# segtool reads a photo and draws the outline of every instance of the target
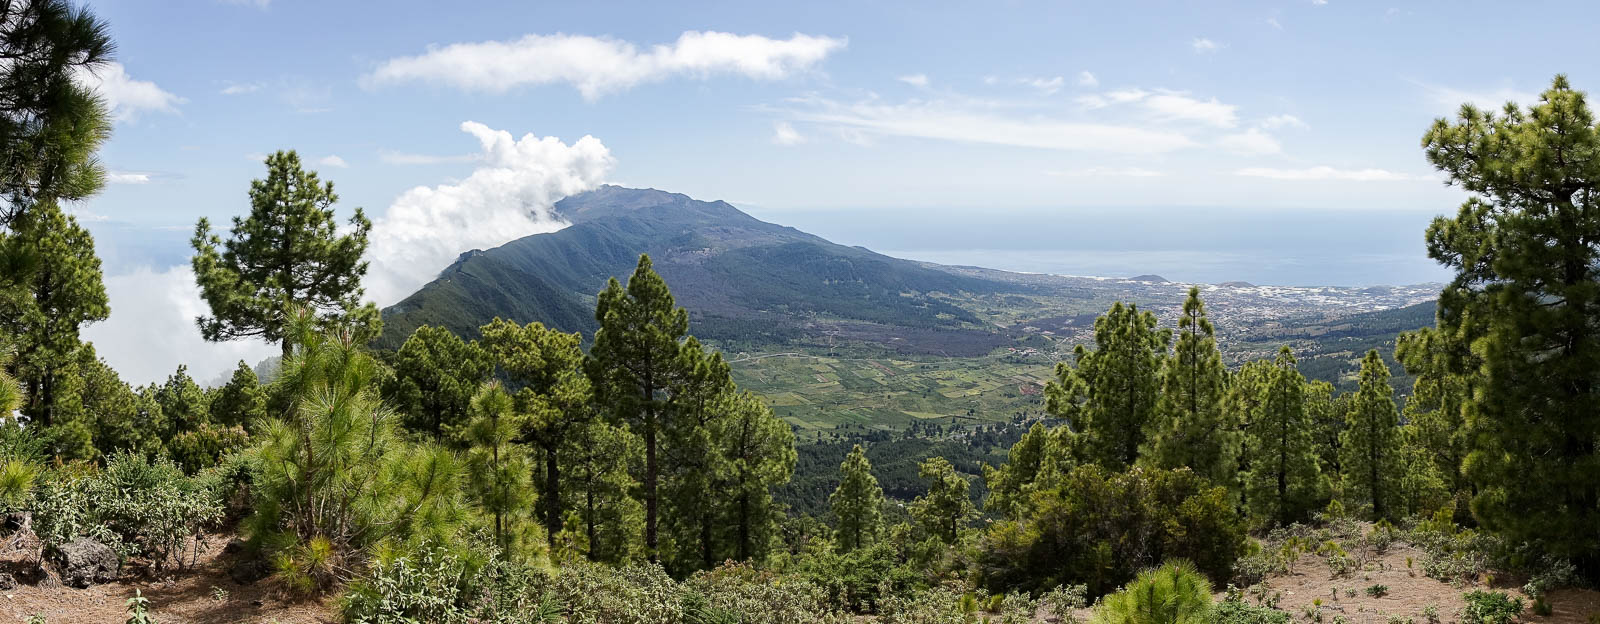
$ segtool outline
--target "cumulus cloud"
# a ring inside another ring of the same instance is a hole
[[[1217,142],[1218,146],[1233,152],[1256,155],[1265,155],[1276,154],[1282,151],[1281,145],[1275,138],[1258,128],[1250,128],[1244,132],[1222,136]]]
[[[1234,174],[1239,176],[1291,181],[1315,181],[1328,180],[1351,181],[1430,181],[1436,179],[1431,176],[1400,173],[1377,168],[1355,169],[1340,169],[1329,166],[1317,166],[1308,168],[1292,169],[1257,167],[1238,169]]]
[[[778,145],[785,146],[791,146],[800,144],[806,142],[806,138],[800,134],[792,125],[786,122],[779,122],[774,125],[774,131],[773,142]]]
[[[527,235],[555,231],[569,225],[552,212],[553,204],[563,197],[596,188],[615,163],[607,148],[597,139],[588,135],[569,145],[553,137],[537,137],[530,133],[518,139],[511,134],[468,120],[460,128],[480,141],[482,164],[462,181],[430,187],[418,186],[402,193],[373,225],[368,255],[372,264],[366,281],[368,294],[380,305],[391,305],[431,279],[462,252],[472,249],[493,247]]]
[[[462,43],[431,47],[423,54],[388,59],[359,80],[364,89],[407,83],[431,83],[471,91],[502,93],[521,86],[567,83],[590,100],[643,83],[660,81],[677,76],[704,78],[718,74],[731,74],[764,80],[782,79],[815,66],[830,54],[847,46],[845,39],[796,33],[788,39],[707,31],[687,31],[673,43],[655,45],[644,51],[633,43],[610,38],[562,34],[525,36],[517,40]]]
[[[1025,79],[1025,84],[1041,91],[1048,95],[1059,91],[1065,83],[1064,78],[1060,76],[1056,76],[1048,79],[1040,77]]]
[[[961,103],[916,101],[897,105],[872,101],[845,103],[819,98],[796,100],[802,107],[785,111],[796,119],[871,135],[912,137],[970,143],[1065,150],[1144,154],[1168,152],[1195,145],[1185,134],[1131,124],[1125,125],[1029,116],[1003,115],[982,107],[967,106]]]
[[[105,277],[105,284],[112,311],[107,320],[87,326],[83,332],[85,339],[93,343],[97,352],[128,382],[142,384],[162,380],[181,364],[188,365],[191,376],[203,381],[215,378],[242,360],[252,365],[279,352],[278,347],[255,340],[245,340],[216,343],[205,342],[193,320],[199,316],[209,314],[189,267],[180,266],[161,271],[144,267],[119,275]]]
[[[92,70],[80,68],[76,74],[77,81],[100,95],[104,100],[115,122],[133,122],[140,114],[148,112],[177,113],[177,106],[188,101],[164,90],[152,82],[133,79],[121,63],[111,62]]]
[[[1079,73],[1076,83],[1079,86],[1092,88],[1098,86],[1099,82],[1096,76],[1092,73],[1086,70]]]
[[[1137,167],[1112,167],[1096,166],[1080,169],[1057,171],[1045,171],[1046,175],[1057,177],[1136,177],[1140,178],[1149,177],[1159,177],[1165,174],[1161,172]]]
[[[926,88],[929,84],[929,78],[924,74],[920,74],[907,75],[898,77],[897,80],[920,88]]]
[[[348,163],[343,159],[336,155],[328,155],[316,161],[316,164],[327,167],[344,168],[348,168]]]

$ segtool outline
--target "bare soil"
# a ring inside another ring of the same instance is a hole
[[[42,615],[49,624],[105,624],[122,622],[127,618],[126,601],[138,592],[150,600],[151,614],[160,624],[209,624],[240,623],[319,624],[336,622],[333,601],[297,601],[291,599],[270,579],[243,586],[230,579],[228,571],[239,554],[223,552],[229,535],[212,535],[192,570],[157,574],[155,578],[135,578],[135,574],[125,574],[122,580],[85,589],[23,585],[0,594],[0,622],[24,622],[34,614]]]

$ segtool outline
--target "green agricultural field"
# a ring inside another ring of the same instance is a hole
[[[1009,421],[1019,413],[1035,413],[1042,410],[1042,388],[1052,377],[1053,364],[1042,357],[1027,359],[999,356],[913,360],[881,358],[846,358],[793,354],[745,355],[731,364],[737,384],[763,397],[776,413],[799,428],[801,440],[813,440],[836,428],[901,431],[915,423],[966,426]]]

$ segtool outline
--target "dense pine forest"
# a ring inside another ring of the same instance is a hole
[[[1192,289],[1173,328],[1134,303],[1114,303],[1043,391],[1038,415],[961,431],[849,432],[797,448],[794,428],[734,381],[723,353],[704,346],[648,254],[599,292],[579,333],[498,318],[464,331],[424,323],[380,351],[383,318],[362,296],[370,221],[359,211],[340,221],[336,189],[291,150],[267,156],[263,176],[245,189],[251,209],[220,229],[202,218],[193,233],[193,270],[209,311],[197,322],[208,341],[260,338],[281,347],[281,362],[260,371],[243,361],[226,384],[206,390],[180,366],[162,383],[133,387],[97,355],[79,329],[111,313],[93,240],[68,207],[105,184],[96,151],[111,131],[106,106],[72,77],[107,63],[115,50],[105,23],[65,0],[0,1],[0,121],[5,199],[0,210],[0,415],[0,499],[5,549],[0,585],[90,585],[129,575],[191,575],[206,544],[232,540],[231,583],[268,585],[287,600],[328,604],[347,622],[1003,622],[1091,620],[1107,624],[1324,622],[1323,602],[1291,613],[1262,582],[1310,555],[1374,599],[1390,589],[1364,580],[1385,569],[1366,554],[1409,543],[1419,574],[1468,589],[1458,614],[1426,609],[1396,621],[1495,623],[1552,612],[1551,593],[1600,582],[1600,130],[1584,94],[1558,75],[1533,107],[1490,111],[1468,106],[1424,131],[1426,159],[1473,198],[1425,231],[1427,254],[1456,273],[1439,297],[1434,325],[1400,335],[1394,353],[1364,352],[1353,390],[1307,379],[1288,346],[1269,358],[1226,366],[1200,289]],[[143,595],[127,604],[130,621],[151,621]],[[1403,402],[1390,381],[1399,373],[1415,380]]]

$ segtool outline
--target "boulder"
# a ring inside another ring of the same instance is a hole
[[[88,538],[80,538],[58,548],[62,582],[72,587],[85,588],[97,583],[113,581],[118,577],[120,562],[117,553],[104,543]]]
[[[267,577],[271,574],[271,568],[266,562],[258,558],[244,558],[234,562],[229,571],[230,578],[236,583],[242,585],[249,585]]]

